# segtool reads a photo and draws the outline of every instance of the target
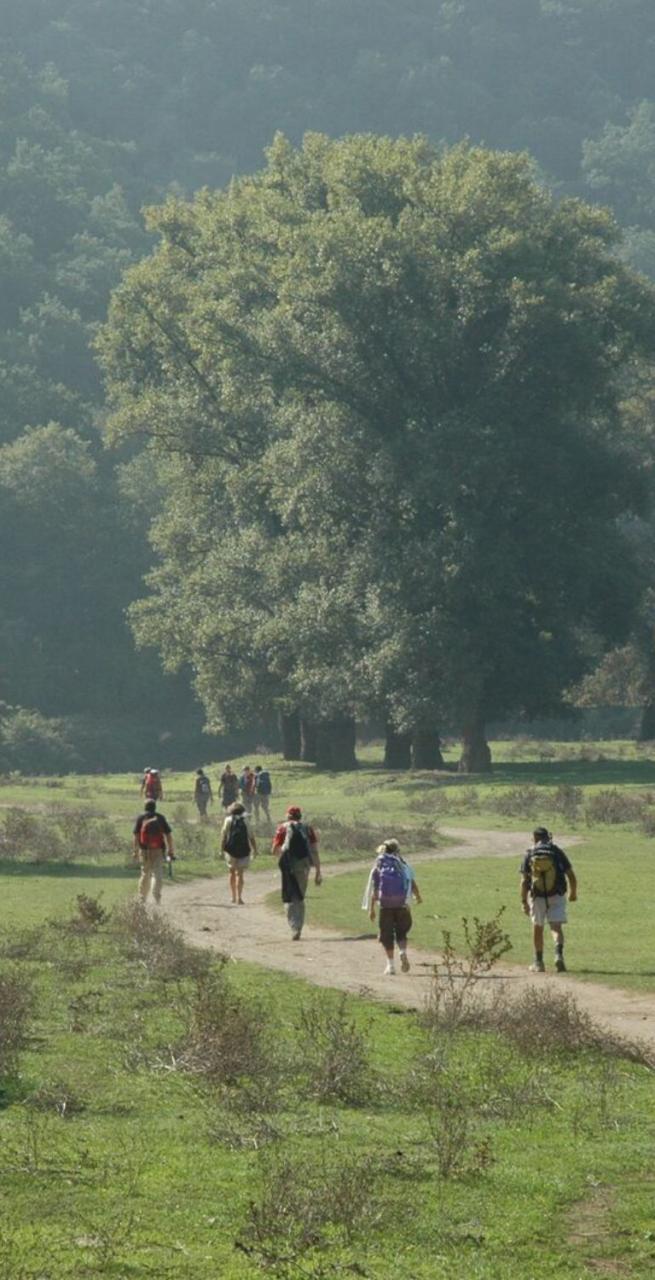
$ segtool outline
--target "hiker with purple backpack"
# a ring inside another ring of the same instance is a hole
[[[422,901],[412,868],[401,856],[398,842],[394,838],[384,842],[376,851],[376,861],[370,875],[362,906],[370,915],[371,921],[376,919],[376,910],[379,904],[379,938],[387,957],[385,975],[395,975],[395,945],[397,944],[400,955],[401,970],[405,973],[411,968],[407,953],[407,937],[413,923],[409,904],[413,896],[417,904]]]

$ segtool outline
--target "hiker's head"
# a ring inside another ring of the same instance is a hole
[[[301,809],[297,806],[288,806],[287,813],[287,818],[293,821],[297,821],[301,819],[302,815]]]
[[[225,769],[226,772],[229,773],[231,772],[231,766],[228,762],[228,764],[226,764]]]
[[[154,814],[156,810],[156,802],[153,800],[148,800],[145,804],[145,811],[150,814]]]
[[[201,768],[196,769],[196,773],[198,776],[202,776],[204,772],[205,771]]]
[[[550,834],[545,827],[538,827],[533,832],[533,837],[535,844],[543,843],[550,840]]]
[[[376,855],[393,854],[399,855],[400,851],[400,847],[398,841],[393,838],[384,841],[376,850]]]
[[[254,773],[257,774],[261,773],[262,769],[261,766],[257,765],[254,769]]]
[[[228,813],[235,815],[239,815],[245,813],[245,806],[241,802],[237,801],[231,804],[228,808]]]

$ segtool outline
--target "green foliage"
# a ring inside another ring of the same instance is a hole
[[[617,519],[644,503],[639,473],[617,426],[623,369],[638,352],[651,353],[653,294],[611,255],[617,231],[609,217],[576,201],[555,202],[535,181],[528,159],[463,146],[438,154],[425,143],[359,135],[338,143],[310,134],[298,150],[278,136],[262,173],[186,204],[174,198],[148,216],[160,238],[159,249],[124,278],[99,341],[113,413],[108,428],[114,441],[151,439],[151,456],[169,496],[165,517],[153,520],[152,541],[161,562],[150,577],[151,595],[133,611],[140,641],[157,645],[170,667],[190,662],[211,724],[242,723],[261,705],[298,706],[315,718],[382,713],[401,730],[448,720],[466,727],[509,712],[544,713],[561,705],[562,687],[582,674],[595,650],[624,631],[638,597],[637,567]]]

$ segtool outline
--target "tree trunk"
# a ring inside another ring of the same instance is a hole
[[[638,740],[642,742],[649,742],[655,740],[655,701],[648,701],[643,708]]]
[[[463,750],[457,769],[461,773],[490,773],[492,769],[491,754],[486,738],[484,721],[475,720],[464,726],[463,736]]]
[[[315,763],[317,760],[317,727],[316,723],[305,718],[301,718],[300,723],[300,760],[307,763]]]
[[[441,769],[445,767],[442,755],[439,734],[433,729],[416,729],[413,735],[411,753],[412,768],[416,770],[430,770]]]
[[[278,717],[283,759],[291,761],[301,759],[301,751],[300,720],[298,712],[288,714],[280,713]]]
[[[384,764],[385,768],[397,770],[411,769],[411,735],[407,733],[399,733],[387,724],[386,729]]]
[[[337,720],[320,722],[317,727],[317,745],[316,763],[319,768],[328,771],[349,771],[357,768],[357,761],[355,752],[356,740],[356,729],[354,719],[345,718]]]

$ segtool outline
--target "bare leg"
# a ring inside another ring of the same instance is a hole
[[[243,904],[243,893],[244,873],[243,869],[237,869],[236,876],[236,882],[238,902],[239,904]]]
[[[236,903],[237,899],[237,871],[235,867],[230,868],[229,876],[231,896],[232,903]]]

